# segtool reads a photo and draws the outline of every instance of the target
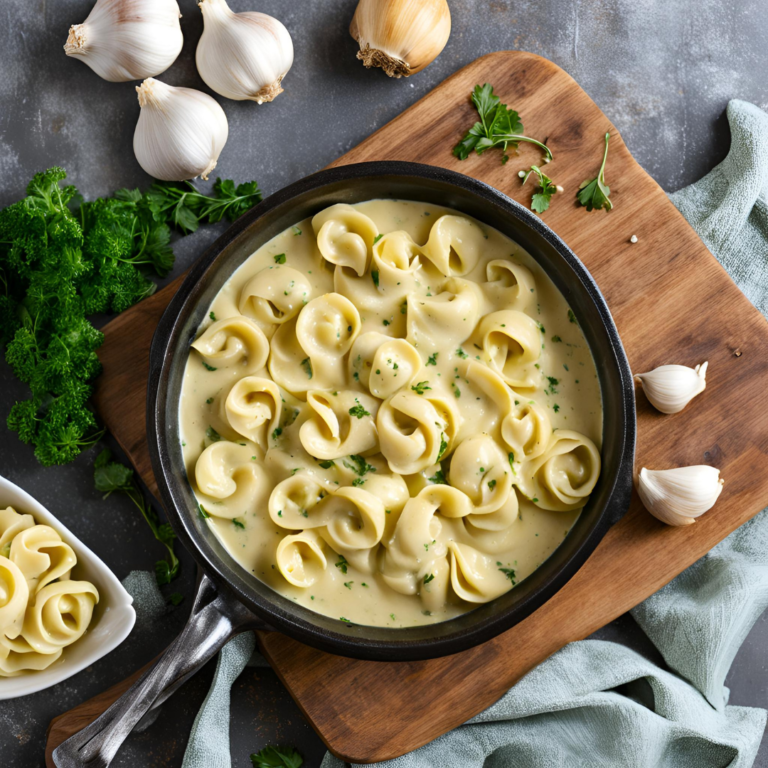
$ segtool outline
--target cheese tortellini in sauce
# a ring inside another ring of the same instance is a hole
[[[213,302],[190,350],[180,408],[182,450],[203,519],[238,563],[291,600],[344,621],[399,627],[449,619],[502,595],[534,571],[564,539],[595,488],[600,474],[601,399],[594,363],[573,312],[535,261],[505,236],[456,211],[411,201],[378,200],[354,205],[335,204],[273,238],[242,264]],[[45,544],[49,562],[33,564],[46,536],[23,530],[24,521],[15,520],[26,565],[24,580],[0,569],[0,582],[45,593],[43,608],[21,621],[17,614],[8,626],[28,627],[30,653],[55,648],[50,634],[64,605],[72,611],[74,635],[87,612],[88,590],[61,593],[52,587],[68,577],[66,545]],[[6,588],[9,616],[18,593]]]
[[[10,677],[33,671],[46,669],[60,658],[65,647],[81,638],[90,625],[94,608],[99,599],[98,591],[90,582],[71,580],[71,572],[77,562],[74,552],[51,526],[36,524],[32,515],[22,514],[9,507],[0,511],[0,677]]]

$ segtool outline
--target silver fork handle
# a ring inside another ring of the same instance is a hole
[[[52,755],[54,763],[59,768],[107,768],[124,741],[142,717],[160,700],[164,700],[215,655],[226,642],[234,636],[249,629],[265,628],[263,623],[227,592],[222,591],[204,574],[200,581],[191,614],[182,632],[169,646],[157,662],[96,720],[58,746]]]

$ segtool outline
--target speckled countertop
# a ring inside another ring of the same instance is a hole
[[[764,0],[451,0],[453,31],[446,49],[435,63],[413,79],[397,81],[363,69],[347,29],[357,0],[230,0],[234,10],[260,10],[281,18],[293,37],[297,59],[284,84],[286,89],[273,106],[221,100],[230,124],[229,141],[215,173],[238,180],[256,178],[266,194],[319,169],[362,140],[455,71],[483,53],[510,48],[531,51],[551,59],[570,73],[614,122],[637,159],[665,190],[673,191],[697,179],[723,158],[730,144],[724,109],[729,98],[740,97],[768,109],[768,15]],[[0,12],[0,207],[18,199],[34,171],[61,164],[87,199],[124,186],[147,186],[148,180],[132,157],[132,137],[139,109],[132,83],[112,84],[100,80],[88,67],[62,54],[69,25],[86,19],[92,0],[4,0]],[[101,500],[91,486],[93,451],[66,467],[42,468],[4,424],[4,414],[25,391],[2,362],[0,372],[0,472],[29,491],[58,516],[123,578],[131,569],[150,569],[160,553],[128,499]],[[17,768],[42,765],[46,729],[50,719],[122,679],[157,654],[181,630],[195,577],[190,557],[182,553],[183,575],[175,584],[189,599],[150,629],[137,629],[120,649],[72,679],[46,692],[0,704],[0,764]],[[305,756],[305,768],[317,768],[325,749],[271,671],[248,669],[233,687],[232,750],[234,766],[250,766],[249,754],[272,742],[294,743]],[[180,766],[188,732],[214,670],[209,666],[164,706],[157,721],[144,732],[132,735],[112,765],[123,767]],[[728,677],[732,704],[768,705],[768,620],[765,615],[751,632]],[[162,77],[167,83],[205,89],[194,68],[194,49],[203,25],[194,0],[180,0],[185,45],[180,58]],[[176,244],[176,274],[184,270],[223,229],[207,227]],[[657,655],[627,615],[596,634],[600,637],[625,640],[643,653]],[[767,738],[755,765],[768,768]]]

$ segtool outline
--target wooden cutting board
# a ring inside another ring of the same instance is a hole
[[[477,116],[468,98],[474,85],[491,82],[503,101],[519,111],[528,135],[546,139],[555,156],[547,171],[565,190],[542,217],[580,256],[603,291],[614,316],[634,371],[646,371],[665,363],[695,364],[709,360],[708,387],[684,412],[668,417],[653,411],[641,393],[638,398],[638,467],[663,468],[705,463],[720,467],[726,484],[716,508],[691,527],[666,528],[645,512],[635,497],[629,513],[609,533],[577,575],[544,606],[519,625],[484,645],[451,657],[424,662],[382,663],[349,660],[323,653],[275,633],[259,635],[260,647],[306,716],[333,753],[351,762],[375,762],[401,755],[454,728],[497,700],[515,681],[565,644],[585,637],[650,596],[768,503],[768,323],[749,303],[658,186],[633,159],[613,125],[569,75],[547,60],[522,52],[499,52],[477,59],[333,164],[337,165],[374,160],[406,160],[446,167],[485,181],[527,206],[533,189],[521,186],[516,172],[542,160],[539,153],[526,144],[503,166],[497,152],[459,162],[450,151]],[[104,366],[95,397],[99,413],[151,488],[155,489],[143,430],[149,343],[156,324],[179,281],[110,322],[100,354]],[[587,212],[575,203],[575,191],[582,179],[595,177],[601,163],[604,132],[612,133],[606,176],[615,210]],[[101,712],[117,690],[56,720],[51,744]]]

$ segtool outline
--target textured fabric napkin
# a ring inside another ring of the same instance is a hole
[[[768,603],[768,510],[763,511],[631,613],[662,655],[669,669],[664,669],[622,644],[589,639],[568,645],[520,680],[503,698],[472,720],[406,756],[376,765],[388,768],[695,768],[747,768],[753,764],[766,723],[766,710],[727,705],[726,674],[743,640]],[[733,142],[727,158],[702,180],[670,197],[742,290],[764,314],[768,313],[768,114],[743,101],[731,101],[727,111]],[[252,634],[233,640],[220,654],[212,687],[195,722],[182,768],[230,768],[229,737],[230,688],[253,652]],[[345,763],[327,753],[321,768],[344,768]]]

